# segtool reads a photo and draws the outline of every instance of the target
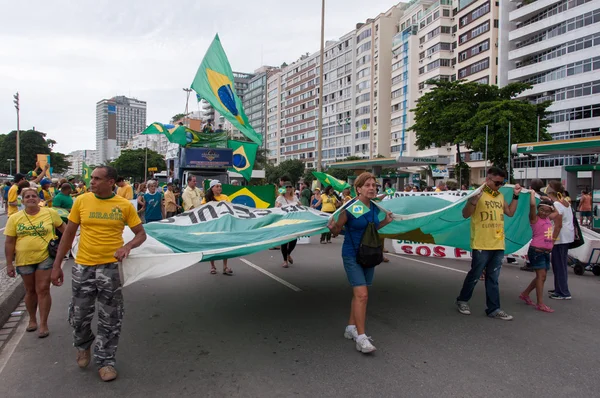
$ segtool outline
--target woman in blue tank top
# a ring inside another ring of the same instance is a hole
[[[340,213],[337,222],[331,219],[328,226],[334,236],[338,234],[345,225],[345,237],[342,249],[342,258],[347,277],[353,289],[353,296],[351,304],[351,315],[343,337],[353,339],[356,343],[356,349],[363,353],[373,352],[376,348],[371,344],[370,337],[366,337],[365,330],[366,312],[368,296],[368,288],[372,283],[375,268],[364,268],[357,263],[357,251],[365,231],[369,223],[373,222],[378,230],[393,221],[392,212],[387,212],[385,217],[381,222],[378,217],[380,210],[372,201],[377,195],[376,179],[374,175],[364,172],[355,180],[355,189],[357,193],[357,197],[344,206],[345,210]]]

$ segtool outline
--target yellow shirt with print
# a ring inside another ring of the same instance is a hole
[[[32,216],[25,213],[25,211],[19,211],[8,219],[4,233],[7,236],[17,237],[15,250],[16,254],[15,261],[15,266],[23,266],[27,265],[38,264],[47,259],[49,255],[47,247],[49,241],[56,237],[54,228],[59,227],[63,222],[59,215],[54,209],[46,208],[40,208],[38,214]]]
[[[17,195],[18,188],[17,184],[13,184],[10,188],[8,194],[8,202],[18,202],[18,193]],[[18,212],[18,206],[14,206],[8,205],[8,213],[7,211],[8,217]]]
[[[94,193],[87,193],[78,197],[74,203],[68,218],[72,222],[80,225],[80,240],[75,260],[78,265],[91,266],[116,262],[113,254],[124,244],[123,237],[123,231],[126,224],[131,228],[142,223],[136,210],[130,201],[117,195],[104,199],[97,198]]]
[[[326,195],[324,194],[321,196],[322,200],[322,207],[321,211],[324,212],[332,213],[336,211],[336,208],[337,198],[331,195]]]
[[[229,202],[229,199],[227,195],[223,194],[220,194],[222,195],[215,196],[214,200],[217,201],[224,201]],[[201,204],[206,204],[206,198],[203,198]]]
[[[133,198],[133,190],[131,186],[132,185],[126,184],[122,187],[118,187],[116,195],[117,195],[124,198],[128,200],[132,200]]]
[[[471,217],[471,249],[476,250],[505,250],[504,220],[504,197],[500,192],[497,196],[484,192],[478,202],[474,212]]]

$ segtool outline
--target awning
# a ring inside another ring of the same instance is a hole
[[[544,141],[540,142],[516,144],[512,145],[512,154],[543,154],[548,155],[553,154],[576,155],[596,154],[600,152],[600,137],[587,137],[583,138],[564,140]]]
[[[450,163],[450,159],[446,157],[433,156],[415,157],[399,156],[396,158],[382,158],[347,161],[330,164],[329,167],[336,168],[358,169],[359,170],[374,167],[372,166],[377,166],[389,168],[395,168],[417,166],[440,165],[447,165]]]

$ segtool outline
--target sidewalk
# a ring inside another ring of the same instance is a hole
[[[25,294],[25,291],[21,277],[11,278],[6,274],[6,269],[5,262],[1,260],[0,265],[0,328],[8,320],[11,314],[22,300]]]

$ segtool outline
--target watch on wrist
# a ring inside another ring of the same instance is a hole
[[[514,200],[518,200],[519,199],[519,195],[513,194],[513,198]]]

